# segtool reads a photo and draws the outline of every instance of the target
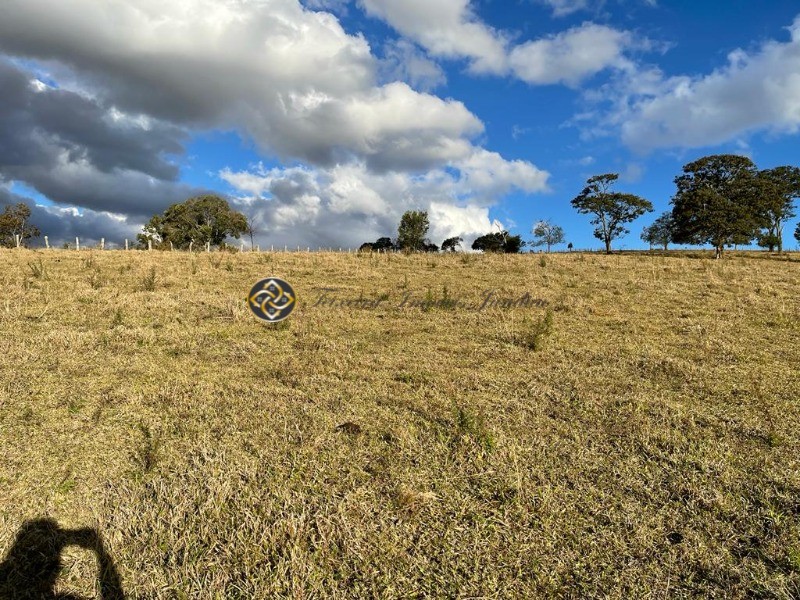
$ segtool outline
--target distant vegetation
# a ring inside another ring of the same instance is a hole
[[[652,249],[657,246],[667,251],[669,244],[712,245],[718,258],[726,247],[756,244],[770,251],[783,252],[783,235],[785,224],[796,216],[795,200],[800,197],[800,167],[784,166],[759,171],[750,158],[724,154],[704,157],[684,165],[682,174],[675,178],[676,191],[671,200],[672,208],[642,230],[641,238]],[[227,239],[249,235],[251,247],[261,225],[253,215],[245,215],[233,209],[224,198],[213,194],[194,197],[168,207],[162,214],[153,215],[137,236],[139,248],[176,249],[200,248],[207,245],[223,248]],[[570,201],[579,214],[590,215],[596,238],[602,241],[606,253],[611,253],[614,241],[628,234],[630,223],[654,209],[650,200],[614,189],[620,174],[608,173],[590,177],[581,193]],[[455,252],[463,249],[464,239],[460,236],[449,237],[439,246],[427,237],[431,224],[426,210],[410,210],[402,215],[395,237],[385,236],[360,245],[360,252]],[[504,230],[487,232],[477,237],[469,246],[474,250],[492,253],[519,253],[524,247],[552,249],[567,242],[563,228],[549,220],[539,220],[531,228],[532,240],[527,241]],[[0,246],[12,247],[39,236],[41,231],[31,222],[31,209],[23,203],[5,207],[0,217]],[[800,243],[799,223],[793,237]],[[574,244],[569,242],[566,249],[573,250]]]

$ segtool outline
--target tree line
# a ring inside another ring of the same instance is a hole
[[[748,245],[754,241],[770,251],[783,251],[783,232],[785,224],[796,215],[794,203],[800,196],[800,168],[787,165],[759,171],[751,159],[743,156],[723,154],[703,157],[684,166],[681,174],[675,178],[676,192],[671,200],[672,207],[642,231],[641,239],[649,244],[667,249],[670,243],[713,246],[716,257],[721,257],[725,246]],[[192,244],[224,246],[227,239],[249,234],[252,242],[256,227],[253,219],[231,208],[224,198],[212,194],[197,196],[170,206],[161,214],[152,216],[137,237],[139,247],[188,249]],[[613,241],[629,233],[628,224],[654,209],[651,202],[633,194],[620,192],[613,189],[619,174],[610,173],[590,177],[583,190],[570,203],[581,214],[590,215],[595,237],[603,242],[606,252],[611,253]],[[430,224],[427,211],[414,210],[403,213],[395,238],[385,237],[361,245],[359,251],[454,252],[462,248],[463,238],[455,236],[444,240],[440,248],[427,237]],[[561,227],[546,220],[537,222],[532,228],[533,240],[527,242],[505,230],[483,234],[473,241],[471,249],[486,252],[519,253],[524,246],[551,248],[565,243],[564,231]],[[6,206],[0,216],[0,245],[13,247],[41,234],[31,220],[31,209],[22,203]],[[800,223],[793,234],[800,243]]]

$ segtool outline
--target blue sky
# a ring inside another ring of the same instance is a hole
[[[533,222],[546,218],[564,227],[569,241],[579,248],[598,248],[588,217],[576,214],[569,203],[592,174],[620,173],[617,189],[647,197],[657,209],[631,225],[631,234],[616,242],[616,248],[641,248],[640,230],[666,209],[683,164],[709,153],[741,153],[763,168],[796,163],[800,112],[800,6],[796,2],[601,0],[520,0],[512,2],[452,0],[236,0],[177,0],[168,4],[147,0],[8,0],[0,10],[0,81],[9,93],[0,105],[0,203],[23,200],[38,205],[36,216],[52,238],[120,239],[134,236],[148,216],[201,190],[221,191],[258,222],[259,244],[349,246],[394,233],[403,210],[426,209],[431,214],[433,242],[455,234],[468,239],[502,226],[527,238]],[[794,222],[785,231],[786,246],[794,248]]]

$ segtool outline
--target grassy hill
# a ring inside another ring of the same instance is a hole
[[[0,556],[8,552],[25,520],[51,517],[65,528],[92,527],[101,535],[130,598],[592,597],[667,598],[688,596],[796,598],[800,595],[800,274],[797,261],[741,253],[717,262],[684,254],[636,255],[403,256],[320,253],[256,254],[0,250]],[[251,316],[243,300],[254,281],[270,275],[287,279],[298,293],[299,306],[285,323],[265,326]],[[65,549],[58,589],[92,594],[97,568],[92,554],[75,546]],[[478,311],[488,289],[499,303]],[[327,286],[335,303],[316,304]],[[375,300],[373,308],[337,301]]]

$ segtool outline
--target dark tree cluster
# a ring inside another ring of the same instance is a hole
[[[403,214],[398,229],[398,235],[395,241],[388,237],[382,237],[375,241],[362,244],[359,248],[359,252],[389,252],[393,251],[416,252],[438,252],[440,247],[433,243],[426,237],[430,225],[427,211],[408,211]],[[460,242],[460,238],[452,238],[445,240],[445,244],[456,239]]]
[[[491,253],[519,253],[526,242],[523,241],[519,235],[510,235],[508,231],[503,230],[499,232],[493,232],[476,238],[471,247],[475,250]]]
[[[782,235],[785,222],[794,217],[794,200],[800,196],[800,169],[793,167],[781,167],[760,171],[749,158],[736,155],[714,155],[705,157],[683,166],[683,174],[674,179],[678,190],[672,200],[673,241],[677,243],[698,244],[710,244],[715,248],[715,257],[720,257],[725,246],[750,244],[755,239],[763,248],[782,250]]]
[[[209,243],[214,246],[222,246],[228,237],[238,238],[250,229],[247,217],[231,208],[226,200],[216,195],[204,195],[191,198],[181,203],[174,204],[167,208],[163,214],[153,216],[143,229],[143,233],[136,235],[141,247],[147,247],[149,242],[156,248],[167,248],[171,242],[176,249],[188,248],[190,244],[203,245]]]

